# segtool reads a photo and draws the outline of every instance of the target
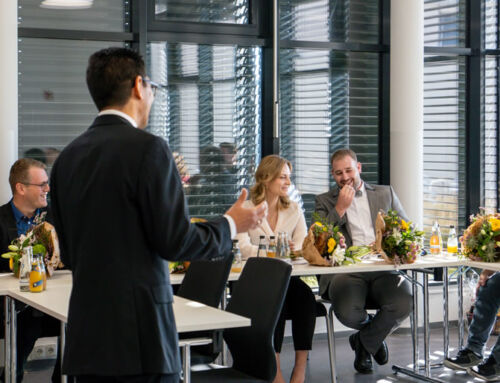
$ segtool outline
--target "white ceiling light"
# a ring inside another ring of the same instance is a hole
[[[44,8],[53,9],[86,9],[92,7],[93,0],[43,0],[40,7]]]

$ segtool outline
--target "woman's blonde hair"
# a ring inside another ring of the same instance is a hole
[[[255,173],[255,183],[250,190],[250,197],[255,206],[265,200],[266,194],[266,184],[280,177],[284,165],[288,165],[291,172],[292,168],[291,162],[277,155],[268,155],[262,159]],[[280,196],[278,200],[278,209],[281,210],[288,208],[290,204],[290,199],[286,196]]]

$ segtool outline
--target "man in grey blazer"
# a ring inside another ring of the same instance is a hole
[[[350,344],[355,353],[354,368],[361,373],[370,373],[373,369],[371,357],[380,365],[386,364],[388,360],[388,350],[384,339],[411,313],[412,303],[410,284],[395,271],[384,271],[382,272],[339,274],[322,276],[320,280],[320,294],[325,298],[331,300],[336,316],[345,326],[359,330],[349,338]],[[386,212],[390,209],[397,211],[402,218],[407,218],[399,200],[391,186],[366,184],[360,177],[362,167],[353,151],[348,149],[342,149],[335,152],[331,157],[332,173],[337,185],[328,192],[317,196],[315,202],[315,211],[332,223],[338,226],[345,237],[347,246],[356,245],[369,245],[375,241],[374,223],[379,210]],[[366,312],[367,306],[378,310],[374,316]]]

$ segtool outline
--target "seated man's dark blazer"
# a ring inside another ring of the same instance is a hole
[[[18,237],[17,232],[17,228],[14,216],[10,202],[0,206],[0,255],[8,251],[8,247],[14,239]],[[7,259],[1,258],[0,263],[0,272],[9,272],[9,262]]]
[[[12,241],[18,237],[16,224],[15,219],[10,202],[0,206],[0,255],[8,251],[8,245],[10,245]],[[8,259],[1,258],[0,263],[0,272],[10,272]],[[46,208],[41,209],[42,212],[47,211],[46,221],[51,223],[50,215],[50,211]]]

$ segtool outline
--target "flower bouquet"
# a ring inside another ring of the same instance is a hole
[[[375,226],[376,232],[376,240],[374,246],[374,250],[382,255],[385,261],[392,264],[406,264],[415,262],[417,256],[422,248],[420,242],[425,232],[416,230],[411,224],[400,217],[396,211],[389,210],[387,214],[379,212],[377,217]]]
[[[9,265],[15,276],[19,277],[20,261],[25,248],[32,246],[34,255],[41,254],[46,267],[48,277],[52,276],[54,270],[64,266],[60,261],[60,254],[58,238],[54,226],[45,221],[46,211],[34,219],[34,225],[24,234],[13,240],[10,246],[8,246],[9,252],[2,254],[2,258],[9,259]]]
[[[316,213],[312,213],[314,222],[309,229],[302,248],[302,256],[311,264],[321,266],[337,266],[353,264],[359,261],[358,253],[354,251],[349,251],[346,247],[345,239],[338,227],[326,221],[323,217]]]
[[[487,262],[500,262],[500,213],[493,214],[479,214],[470,217],[471,223],[460,239],[463,254],[472,260]]]
[[[190,261],[172,261],[174,262],[169,262],[169,270],[171,274],[181,273],[185,273],[188,269],[190,265]],[[207,222],[207,220],[203,218],[191,217],[190,220],[191,223],[198,223]]]

